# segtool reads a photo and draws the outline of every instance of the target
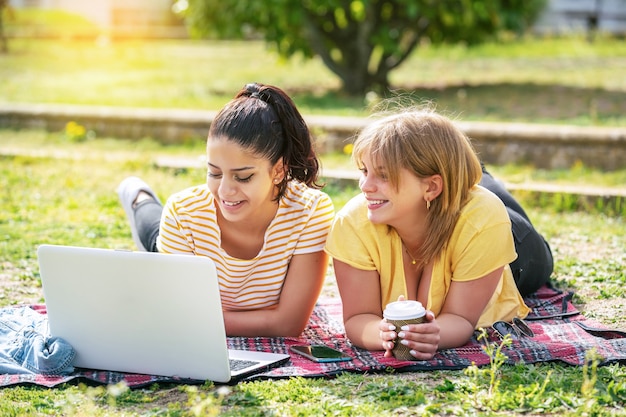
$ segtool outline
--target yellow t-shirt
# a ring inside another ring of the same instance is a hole
[[[240,259],[229,255],[221,246],[221,235],[217,220],[215,201],[206,184],[192,187],[175,194],[168,199],[163,211],[157,245],[159,252],[186,254],[209,257],[215,262],[218,276],[222,305],[225,310],[243,310],[271,308],[278,304],[291,259],[294,255],[318,252],[323,249],[334,215],[334,208],[331,200],[327,194],[295,181],[290,181],[280,203],[275,217],[266,231],[264,244],[259,253],[252,259]]]
[[[449,288],[452,281],[467,281],[479,278],[505,265],[501,280],[492,297],[479,319],[476,328],[489,326],[497,320],[510,320],[514,317],[525,318],[529,311],[516,287],[509,265],[516,257],[510,222],[506,209],[497,196],[479,185],[471,191],[470,199],[463,208],[448,244],[434,263],[426,308],[438,315],[442,308]],[[381,306],[396,300],[398,296],[407,294],[403,263],[403,252],[401,239],[395,230],[385,225],[371,223],[367,216],[367,209],[365,197],[361,194],[349,201],[337,214],[325,247],[326,252],[335,259],[362,270],[375,270],[379,272],[381,289]]]

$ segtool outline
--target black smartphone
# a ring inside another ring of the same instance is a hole
[[[299,345],[291,346],[290,350],[311,360],[317,362],[335,362],[352,360],[351,357],[336,349],[323,345],[315,344],[313,345]]]

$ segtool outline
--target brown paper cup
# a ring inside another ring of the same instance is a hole
[[[410,348],[400,343],[401,338],[397,337],[394,341],[394,347],[392,351],[395,358],[399,360],[410,361],[418,360],[410,354]],[[401,320],[391,320],[387,319],[387,322],[396,326],[396,333],[400,332],[401,327],[410,324],[416,324],[423,323],[425,316],[417,317],[417,318]]]

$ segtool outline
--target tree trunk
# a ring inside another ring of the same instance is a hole
[[[8,1],[0,0],[0,53],[4,54],[8,53],[8,41],[5,33],[4,26],[4,14],[8,7]]]
[[[341,74],[337,74],[340,78],[342,82],[342,91],[351,96],[363,96],[372,91],[379,94],[386,92],[389,88],[388,75],[388,71],[375,77],[368,73],[367,68],[352,68],[351,73],[344,72]]]
[[[305,20],[308,40],[313,50],[322,60],[328,69],[338,76],[342,83],[342,92],[350,96],[362,96],[371,91],[379,93],[388,88],[388,76],[389,70],[379,63],[374,75],[370,73],[370,58],[374,46],[368,43],[369,29],[366,25],[355,25],[350,29],[337,30],[333,32],[324,32],[320,30],[321,25],[314,21],[314,16],[308,15]],[[336,59],[331,53],[329,45],[335,46],[342,54],[341,58]]]

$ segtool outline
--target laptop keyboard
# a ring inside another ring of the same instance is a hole
[[[243,360],[237,359],[229,359],[230,367],[231,371],[238,371],[249,367],[255,365],[259,363],[258,361]]]

